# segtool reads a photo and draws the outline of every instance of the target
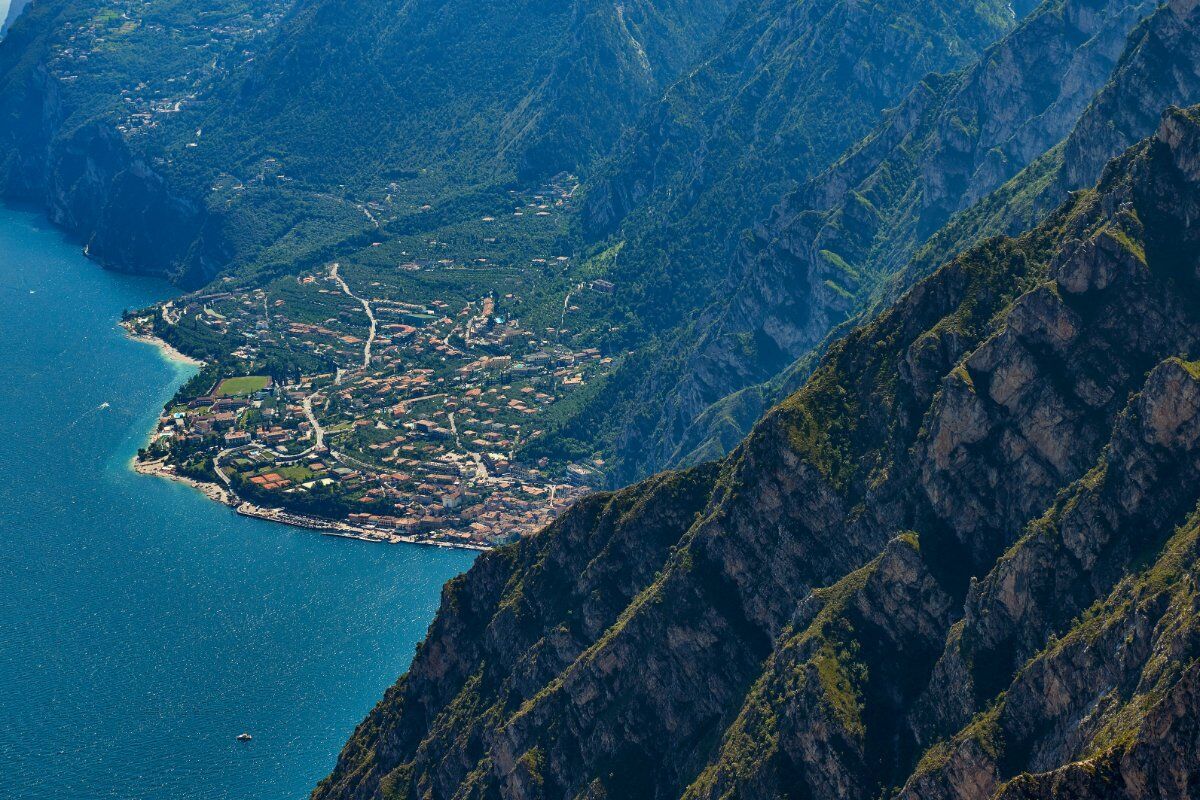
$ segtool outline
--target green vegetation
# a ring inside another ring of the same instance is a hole
[[[266,388],[270,382],[270,376],[261,376],[253,375],[227,378],[221,381],[216,390],[216,394],[223,397],[244,396],[253,394]]]

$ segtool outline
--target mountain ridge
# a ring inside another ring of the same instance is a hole
[[[726,461],[623,490],[647,521],[671,509],[648,501],[661,481],[701,482],[710,494],[705,507],[683,530],[677,517],[662,530],[679,538],[655,574],[607,630],[572,636],[572,626],[539,628],[532,610],[554,599],[521,593],[523,569],[577,522],[570,513],[536,538],[487,556],[453,588],[411,671],[366,722],[316,797],[515,796],[772,796],[785,789],[819,797],[889,788],[912,797],[1052,796],[1064,786],[1141,798],[1196,779],[1180,752],[1194,734],[1194,566],[1199,370],[1189,361],[1200,342],[1193,243],[1200,241],[1200,112],[1170,109],[1153,137],[1109,164],[1096,189],[1081,192],[1019,239],[992,239],[946,263],[888,310],[834,345],[804,387],[767,415]],[[1029,644],[1013,653],[1013,668],[979,657],[985,604],[998,602]],[[503,648],[517,630],[530,646],[504,667],[494,649],[478,674],[467,642]],[[888,641],[912,643],[916,675],[890,672],[878,658]],[[407,726],[406,710],[430,680],[442,688],[423,725]],[[1081,585],[1055,566],[1058,557],[1090,562],[1093,582]],[[1058,600],[1004,576],[1013,569],[1032,570]],[[597,566],[626,565],[593,552],[575,555]],[[527,680],[544,652],[548,683]],[[1027,619],[1021,608],[1041,608],[1052,620]],[[367,764],[381,784],[357,783]],[[1106,645],[1087,648],[1094,630]],[[1092,752],[1105,770],[1088,771]]]
[[[1199,62],[1193,48],[1196,22],[1192,3],[1166,4],[1136,27],[1139,8],[1116,5],[1115,18],[1103,36],[1095,32],[1087,42],[1093,53],[1073,56],[1069,72],[1090,73],[1095,96],[1084,106],[1080,97],[1056,119],[1047,119],[1049,112],[1040,113],[1022,127],[1044,126],[1039,139],[1022,132],[1027,156],[1038,154],[1020,174],[1012,175],[1013,160],[1008,160],[1008,172],[992,172],[985,182],[961,194],[957,206],[947,206],[944,185],[930,202],[941,211],[931,212],[916,199],[928,192],[888,187],[902,171],[893,164],[895,157],[884,157],[864,185],[860,163],[872,164],[871,148],[880,140],[907,159],[909,147],[896,144],[913,136],[903,124],[893,133],[885,126],[840,164],[814,182],[789,211],[787,201],[755,232],[759,250],[767,249],[766,261],[788,262],[770,251],[792,247],[795,260],[808,265],[814,277],[799,281],[800,285],[814,286],[822,275],[876,275],[885,281],[883,296],[890,299],[953,250],[995,233],[1015,234],[1032,224],[1069,191],[1094,182],[1105,161],[1152,130],[1158,115],[1132,109],[1200,101]],[[797,324],[770,312],[776,303],[761,288],[754,298],[759,302],[741,301],[755,312],[742,311],[733,331],[755,330],[757,339],[774,338],[768,351],[785,353],[776,363],[777,376],[771,376],[770,359],[749,359],[761,371],[748,377],[787,385],[787,371],[795,371],[794,359],[819,343],[833,325],[821,325],[796,347],[785,333]],[[706,346],[717,353],[696,356],[701,365],[715,358],[717,365],[702,371],[717,388],[701,396],[734,395],[727,401],[719,400],[702,413],[719,420],[727,417],[722,405],[751,404],[765,407],[761,394],[780,396],[776,387],[728,383],[748,371],[726,347],[724,352],[712,342]],[[740,435],[745,426],[724,433],[703,418],[683,434],[675,452],[665,463],[681,463],[721,453],[714,441]],[[1031,15],[985,58],[984,65],[999,60],[1026,29],[1041,24],[1046,16],[1058,22],[1068,13],[1049,4]],[[915,215],[879,201],[880,194],[908,206],[925,208],[920,214],[932,223],[951,223],[937,233],[905,233]],[[1118,133],[1098,123],[1113,105],[1128,107]],[[852,318],[860,313],[848,296],[841,301],[815,304]],[[918,184],[928,184],[930,174],[945,176],[940,160],[923,164]],[[785,286],[797,282],[780,276],[754,278],[758,286]],[[908,118],[910,127],[922,125],[904,105],[894,115]],[[1018,202],[1016,195],[1028,192],[1027,186],[1036,186],[1036,197]],[[709,325],[709,340],[718,337],[722,324]],[[990,91],[1002,98],[1012,93],[998,89],[993,78]],[[798,250],[787,242],[806,242],[810,237],[814,243]],[[1117,59],[1117,42],[1124,42],[1123,30],[1130,34]],[[830,210],[830,197],[848,198]],[[967,85],[984,82],[984,78],[969,76]],[[988,164],[996,151],[990,149],[981,164]],[[1011,110],[1008,117],[999,116],[1003,124],[1013,124]],[[911,106],[923,103],[920,88]],[[698,389],[678,390],[685,396],[699,393]],[[989,184],[995,188],[989,196],[980,192]],[[1074,10],[1077,16],[1090,10],[1083,7]],[[945,119],[948,111],[940,110],[937,119]],[[1094,14],[1088,25],[1100,24]],[[932,140],[946,139],[940,132]],[[1112,75],[1102,66],[1110,63]],[[981,115],[985,121],[998,115]]]

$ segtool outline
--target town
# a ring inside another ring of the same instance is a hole
[[[266,288],[196,293],[129,316],[124,323],[132,334],[178,343],[193,353],[207,335],[230,353],[219,370],[204,369],[162,413],[151,441],[138,455],[143,467],[206,484],[244,513],[359,538],[487,548],[536,531],[602,479],[601,463],[523,463],[517,454],[523,444],[544,435],[544,416],[559,402],[611,370],[614,360],[563,327],[583,297],[602,305],[616,288],[607,280],[567,283],[556,325],[528,327],[519,315],[526,304],[518,292],[492,292],[460,302],[435,297],[414,302],[399,299],[388,281],[361,279],[370,272],[334,262]],[[438,261],[401,256],[396,273],[468,270],[450,258]],[[569,261],[564,256],[529,258],[530,271]],[[542,195],[519,201],[535,214],[552,207]]]

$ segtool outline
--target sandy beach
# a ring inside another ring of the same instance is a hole
[[[189,486],[201,492],[207,497],[215,501],[232,507],[237,505],[237,499],[230,491],[216,483],[201,481],[179,474],[163,460],[151,460],[145,461],[138,459],[136,455],[130,462],[132,470],[140,474],[153,476],[175,481]]]
[[[135,333],[127,323],[121,322],[120,324],[130,339],[157,347],[167,360],[190,365],[200,368],[204,367],[206,363],[183,353],[164,340],[157,337]]]

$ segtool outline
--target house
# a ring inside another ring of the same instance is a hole
[[[451,510],[459,508],[462,502],[462,491],[457,488],[442,495],[442,504],[445,509]]]
[[[223,436],[226,446],[239,446],[251,443],[251,435],[245,431],[230,431]]]

